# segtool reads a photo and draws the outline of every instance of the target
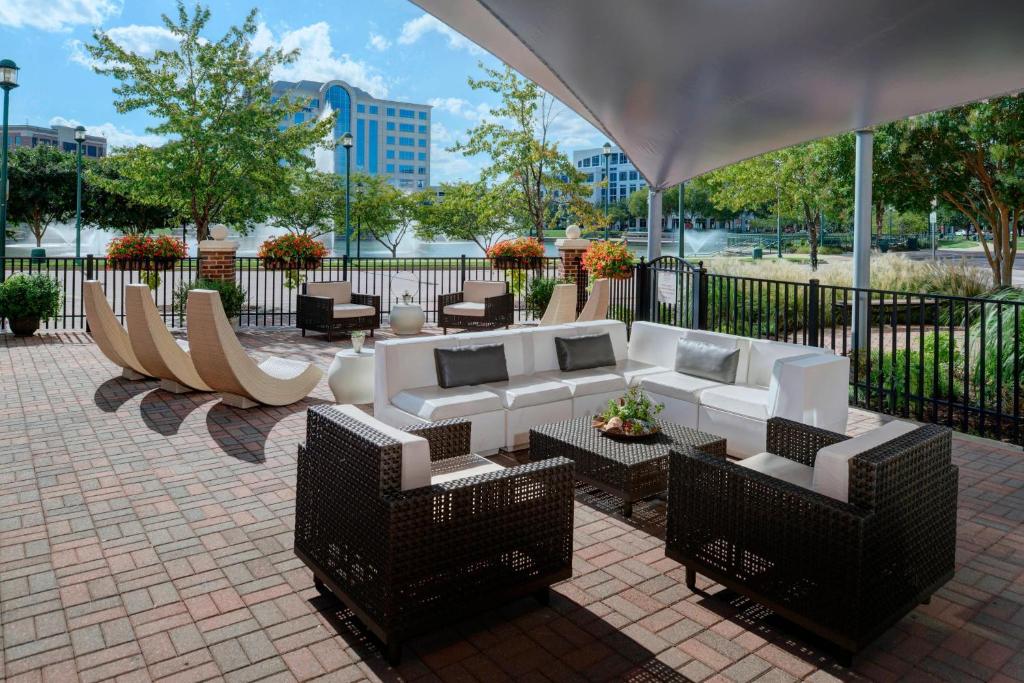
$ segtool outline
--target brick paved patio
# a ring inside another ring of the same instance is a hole
[[[1024,454],[989,442],[956,438],[954,457],[961,470],[957,576],[935,598],[887,633],[848,672],[797,630],[706,581],[696,595],[685,588],[681,567],[663,556],[663,504],[640,504],[629,523],[611,513],[615,502],[581,488],[576,508],[574,578],[558,586],[548,609],[526,599],[410,643],[400,669],[390,670],[353,620],[313,590],[312,579],[291,551],[296,445],[304,436],[304,410],[331,397],[324,381],[308,401],[288,408],[236,411],[209,394],[175,396],[155,389],[155,382],[123,383],[86,335],[69,333],[19,340],[0,334],[0,681],[276,680],[634,680],[638,681],[843,679],[906,680],[1024,680]],[[250,351],[309,358],[325,368],[338,345],[289,331],[269,330],[241,334]],[[856,411],[850,430],[863,429],[878,419]]]

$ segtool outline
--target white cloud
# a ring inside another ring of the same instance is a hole
[[[48,31],[66,31],[75,25],[87,24],[93,26],[101,24],[109,17],[118,15],[122,10],[122,0],[3,0],[0,4],[0,24],[17,28],[28,27]]]
[[[427,102],[437,110],[443,111],[449,113],[474,121],[479,121],[490,116],[490,105],[483,103],[479,103],[475,105],[465,99],[456,97],[448,97],[444,98],[432,98]]]
[[[437,184],[462,180],[473,181],[478,180],[483,164],[483,159],[468,157],[459,152],[448,152],[445,146],[433,141],[431,147],[431,184]]]
[[[261,24],[253,41],[253,48],[265,49],[275,47],[288,51],[297,48],[301,51],[299,58],[291,64],[278,67],[273,73],[274,78],[293,81],[303,80],[324,81],[339,79],[364,89],[376,97],[387,97],[388,89],[384,78],[374,67],[351,57],[348,53],[335,54],[330,35],[330,26],[325,22],[319,22],[290,31],[284,31],[277,40],[268,28]]]
[[[69,119],[59,116],[55,116],[49,120],[49,125],[61,125],[73,127],[83,125],[86,129],[88,134],[101,136],[106,138],[109,149],[142,145],[154,147],[164,144],[167,140],[161,136],[147,133],[137,134],[128,129],[122,128],[113,123],[91,124],[86,124],[74,119]]]
[[[483,54],[483,49],[431,15],[424,14],[419,17],[404,23],[398,38],[398,43],[406,45],[414,43],[428,33],[435,32],[446,38],[449,48],[456,49],[464,49],[473,54]]]
[[[382,35],[377,33],[371,32],[369,36],[368,47],[383,52],[389,49],[392,45],[391,41]]]
[[[106,30],[106,34],[118,45],[127,51],[145,57],[152,56],[158,49],[169,50],[176,48],[178,41],[172,32],[162,26],[132,25],[127,25]],[[71,60],[89,68],[93,68],[98,64],[86,50],[83,42],[79,40],[73,40],[68,42]]]

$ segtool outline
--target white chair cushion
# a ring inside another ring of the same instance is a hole
[[[673,371],[664,371],[659,374],[644,376],[639,379],[639,384],[644,390],[672,398],[696,404],[700,402],[701,394],[704,390],[727,385],[715,381],[683,374]]]
[[[916,425],[904,421],[894,420],[882,426],[853,438],[819,449],[816,456],[813,477],[813,487],[815,491],[844,502],[848,502],[849,486],[849,460],[864,452],[917,429]]]
[[[505,382],[485,384],[485,388],[492,391],[500,397],[505,408],[510,409],[516,409],[556,402],[562,400],[568,400],[572,398],[571,390],[567,384],[553,379],[528,375],[514,376]]]
[[[768,419],[768,390],[764,388],[742,385],[724,385],[703,389],[699,395],[700,405],[706,407],[720,410],[763,421]]]
[[[400,443],[402,448],[401,463],[401,490],[405,491],[422,487],[431,484],[431,465],[428,441],[422,437],[408,433],[397,428],[390,426],[352,405],[345,404],[335,406],[337,410],[361,422],[376,431]]]
[[[545,377],[565,383],[570,389],[573,397],[579,397],[618,391],[626,392],[627,386],[626,382],[622,375],[616,374],[612,368],[594,368],[562,373],[544,373]]]
[[[463,285],[463,302],[470,302],[483,304],[486,298],[501,296],[507,292],[507,283],[503,281],[480,281],[466,280]]]
[[[738,461],[735,464],[770,476],[807,489],[811,489],[814,470],[808,466],[778,455],[766,452],[762,452]]]
[[[333,299],[335,305],[340,304],[346,304],[351,302],[351,283],[346,281],[338,282],[312,282],[306,284],[306,291],[307,295]]]
[[[626,359],[618,362],[614,368],[614,372],[622,376],[626,381],[629,386],[639,385],[641,381],[644,377],[662,374],[670,370],[669,369],[633,360]]]
[[[443,311],[446,315],[474,317],[483,317],[485,314],[485,304],[473,302],[461,302],[459,303],[449,304],[444,307]]]
[[[445,389],[437,386],[425,386],[400,392],[391,398],[392,404],[405,412],[432,422],[445,419],[462,417],[487,412],[503,410],[502,402],[498,395],[479,386],[466,386]]]
[[[258,364],[258,368],[267,374],[277,379],[286,380],[295,378],[302,374],[309,367],[310,363],[303,361],[275,357],[271,357]]]
[[[357,317],[372,316],[376,313],[375,309],[371,306],[359,304],[347,303],[335,304],[333,308],[333,316],[335,319],[342,318],[352,318]]]
[[[769,387],[772,374],[776,361],[781,359],[812,354],[830,353],[827,349],[820,349],[813,347],[787,343],[762,340],[751,340],[746,379],[746,384],[765,388]],[[743,375],[737,370],[737,381],[742,381]]]
[[[452,457],[433,462],[430,466],[430,484],[433,485],[506,469],[482,456],[472,454]]]

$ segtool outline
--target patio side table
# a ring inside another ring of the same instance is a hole
[[[674,446],[692,446],[712,455],[726,457],[726,442],[724,438],[670,422],[658,420],[661,430],[658,434],[638,440],[617,439],[603,434],[593,427],[591,417],[583,417],[536,427],[530,430],[530,460],[538,460],[561,456],[576,462],[576,478],[623,499],[622,514],[630,518],[634,502],[662,493],[667,490],[669,452]]]
[[[337,352],[328,372],[328,384],[337,402],[343,404],[364,404],[373,403],[374,397],[374,350],[365,348],[358,353],[351,349],[345,349]]]

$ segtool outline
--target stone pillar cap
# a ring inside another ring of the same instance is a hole
[[[199,252],[233,252],[238,250],[239,242],[229,240],[204,240],[199,242]]]
[[[591,243],[589,239],[571,239],[565,238],[563,239],[557,239],[555,242],[556,247],[560,250],[585,250]]]

